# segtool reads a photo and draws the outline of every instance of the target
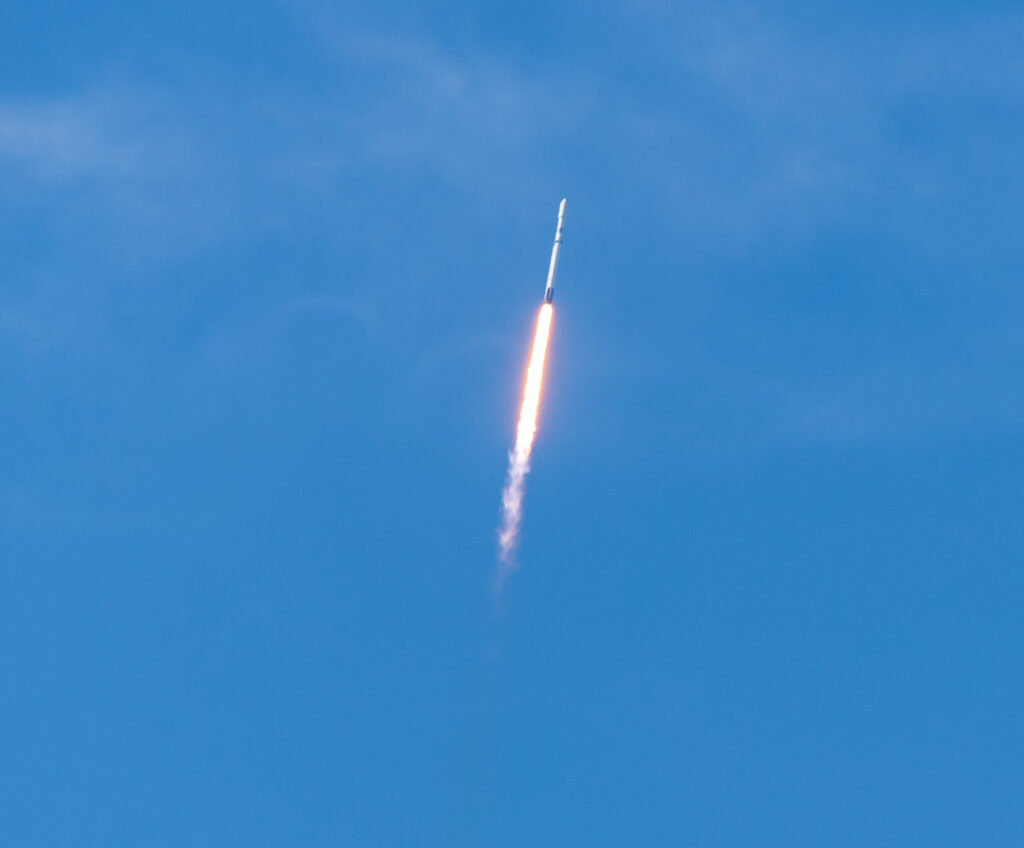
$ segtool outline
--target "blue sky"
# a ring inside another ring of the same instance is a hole
[[[1020,150],[1024,148],[1024,17],[1010,3],[672,4],[528,4],[500,10],[449,3],[60,3],[7,9],[0,33],[0,451],[1,842],[13,845],[1019,845],[1024,580],[1019,481],[1024,464]],[[570,198],[547,380],[526,503],[520,563],[495,612],[492,594],[499,498],[560,197]]]

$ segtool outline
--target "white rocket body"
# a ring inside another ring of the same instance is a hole
[[[556,231],[551,257],[544,296],[544,303],[552,303],[553,297],[554,283],[559,249],[562,239],[563,221],[566,208],[566,199],[563,198],[559,207]]]

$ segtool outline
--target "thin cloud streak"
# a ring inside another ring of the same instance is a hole
[[[627,59],[674,80],[678,97],[649,104],[615,68],[538,66],[385,31],[353,33],[326,25],[309,38],[335,66],[336,88],[319,94],[285,89],[244,100],[215,82],[200,100],[178,86],[99,87],[62,97],[0,101],[0,182],[13,188],[0,203],[13,215],[38,203],[39,192],[66,192],[67,203],[51,204],[45,219],[73,263],[12,269],[27,292],[0,301],[0,334],[12,348],[53,344],[72,318],[51,314],[87,266],[161,265],[214,248],[335,227],[340,210],[357,221],[345,237],[357,245],[364,234],[358,219],[382,183],[415,177],[466,195],[476,211],[503,204],[509,219],[531,193],[550,184],[569,154],[587,157],[594,197],[593,221],[614,231],[624,211],[645,210],[655,234],[713,257],[808,246],[827,229],[843,233],[849,221],[864,222],[933,268],[966,258],[932,237],[939,228],[1005,256],[1012,222],[1024,201],[1011,157],[1021,132],[1011,125],[1001,140],[931,109],[939,95],[950,93],[960,107],[1016,111],[1024,98],[1015,43],[1024,30],[1024,17],[998,14],[912,29],[898,22],[874,28],[870,42],[840,49],[807,28],[737,7],[681,13],[677,7],[650,5],[626,16],[637,49]],[[910,412],[876,400],[921,384],[922,376],[904,365],[907,343],[887,341],[874,362],[840,362],[821,384],[788,379],[784,367],[766,376],[750,362],[725,362],[710,339],[697,336],[686,368],[689,384],[713,383],[724,371],[740,412],[757,406],[762,427],[785,433],[831,432],[839,439],[911,429]],[[990,335],[985,320],[954,328],[960,349],[996,346],[995,356],[1011,362],[1016,337],[1009,327]],[[766,315],[763,345],[769,349],[781,332],[809,347],[823,342],[824,331]],[[962,378],[949,371],[923,398],[937,421],[956,402]],[[992,310],[1003,308],[1006,279],[974,274],[968,285],[985,291]],[[1000,217],[983,207],[977,185],[989,185],[1006,202]],[[347,310],[352,291],[317,292],[323,308]],[[381,293],[375,291],[353,315],[369,328]],[[934,285],[925,273],[891,283],[903,287]],[[104,301],[98,296],[76,320],[91,320]],[[647,356],[642,350],[623,350],[623,362]],[[743,293],[703,293],[714,302]],[[104,286],[107,273],[91,275],[90,286]],[[675,381],[657,365],[650,378]],[[963,166],[952,178],[951,157]]]

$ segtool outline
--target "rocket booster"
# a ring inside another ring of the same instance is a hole
[[[566,208],[566,199],[563,198],[559,207],[556,231],[554,242],[552,250],[544,297],[544,302],[550,304],[553,300],[553,292],[555,275],[559,249],[562,239],[563,220]]]

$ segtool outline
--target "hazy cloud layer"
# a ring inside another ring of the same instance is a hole
[[[39,249],[22,252],[0,301],[0,337],[8,348],[30,354],[62,346],[115,344],[111,302],[139,285],[159,289],[172,315],[188,292],[217,284],[217,270],[198,277],[190,266],[238,252],[240,262],[266,240],[321,250],[341,270],[331,278],[290,280],[288,270],[253,268],[280,280],[279,289],[254,283],[251,307],[213,323],[245,337],[238,326],[276,308],[294,317],[316,309],[345,313],[365,328],[380,327],[375,344],[407,345],[410,363],[454,338],[493,337],[496,328],[446,325],[406,342],[442,266],[473,255],[463,244],[538,217],[536,197],[561,179],[588,192],[590,245],[575,256],[571,221],[567,273],[630,274],[598,260],[601,239],[643,240],[663,263],[643,270],[679,278],[680,301],[661,305],[660,314],[624,309],[622,344],[580,351],[577,378],[626,386],[640,374],[654,392],[682,391],[711,400],[706,415],[735,425],[733,442],[873,439],[948,427],[971,416],[1008,426],[1022,415],[1011,393],[1019,363],[1015,221],[1024,202],[1015,162],[1024,134],[1013,119],[1024,97],[1017,44],[1024,29],[1022,16],[969,14],[941,23],[892,18],[849,24],[859,40],[815,30],[814,20],[777,19],[742,5],[688,9],[651,3],[621,14],[622,41],[599,67],[557,57],[475,51],[472,38],[445,40],[384,28],[351,29],[325,13],[294,6],[328,86],[283,82],[250,92],[214,75],[198,92],[186,76],[125,83],[103,68],[92,85],[52,97],[6,96],[0,103],[0,213],[20,222]],[[391,187],[412,183],[465,200],[464,232],[389,202]],[[821,255],[821,286],[860,293],[817,307],[815,294],[782,286],[766,293],[759,272],[778,280],[797,256],[814,268]],[[889,245],[892,262],[858,268],[857,244]],[[675,95],[653,103],[632,69],[659,76]],[[678,325],[676,347],[666,356],[663,337],[648,331],[664,319]],[[483,296],[469,273],[453,275],[458,296]],[[849,276],[835,263],[836,245],[851,251]],[[934,316],[906,330],[902,313]],[[921,363],[918,350],[954,352]],[[513,357],[516,335],[501,332]],[[792,362],[813,364],[795,377]],[[377,323],[385,307],[395,319]]]

